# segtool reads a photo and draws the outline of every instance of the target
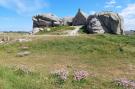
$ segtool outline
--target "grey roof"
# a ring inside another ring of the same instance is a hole
[[[81,14],[87,18],[88,18],[89,15],[86,13],[82,11],[80,11]]]

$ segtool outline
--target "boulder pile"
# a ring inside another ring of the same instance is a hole
[[[101,34],[106,33],[115,34],[119,34],[123,35],[124,33],[124,26],[123,28],[124,21],[122,17],[117,13],[111,12],[105,11],[107,12],[102,12],[96,13],[93,15],[87,15],[87,14],[83,12],[79,9],[75,17],[69,17],[59,18],[58,16],[48,13],[50,14],[41,14],[34,16],[33,17],[33,34],[35,34],[44,28],[59,26],[63,25],[76,26],[86,26],[86,31],[93,34],[94,33]]]
[[[110,12],[99,12],[101,13],[97,13],[94,15],[90,15],[87,20],[87,30],[91,33],[104,33],[119,34],[124,34],[123,28],[124,30],[123,25],[124,21],[122,17],[116,13]]]

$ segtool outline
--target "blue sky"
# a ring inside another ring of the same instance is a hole
[[[126,30],[130,30],[135,29],[135,0],[0,0],[0,31],[31,31],[32,29],[32,16],[33,16],[39,13],[53,13],[60,17],[69,16],[74,16],[79,8],[85,12],[89,14],[92,14],[96,12],[109,10],[109,11],[111,10],[115,12],[117,12],[124,17],[125,21],[125,28]]]

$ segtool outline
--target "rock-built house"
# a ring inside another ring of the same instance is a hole
[[[88,15],[79,9],[76,15],[73,20],[72,25],[75,26],[82,25],[86,25],[87,20],[88,16]]]
[[[124,34],[123,24],[124,22],[122,17],[116,13],[112,12],[102,12],[96,13],[93,15],[89,15],[89,16],[85,13],[79,9],[75,17],[70,17],[60,18],[57,16],[53,14],[40,14],[36,16],[33,17],[33,33],[36,33],[42,29],[40,28],[45,28],[59,26],[65,25],[72,26],[79,26],[81,25],[86,27],[85,31],[86,30],[89,33],[103,33],[120,34]]]
[[[69,17],[59,18],[59,17],[55,15],[50,13],[40,14],[39,14],[35,16],[34,15],[32,19],[33,21],[33,28],[39,28],[50,27],[64,25],[72,26],[73,24],[73,26],[86,25],[88,15],[79,9],[75,17]]]

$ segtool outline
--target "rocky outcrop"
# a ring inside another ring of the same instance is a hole
[[[110,12],[99,12],[101,13],[97,13],[94,15],[90,15],[87,20],[87,30],[91,33],[102,33],[106,32],[104,33],[119,34],[124,34],[123,28],[124,30],[123,26],[123,22],[124,22],[122,17],[116,13]]]
[[[124,22],[123,18],[119,15],[117,13],[111,12],[100,12],[93,15],[88,16],[88,15],[79,9],[78,12],[75,17],[66,17],[62,18],[62,19],[58,17],[55,15],[48,13],[50,14],[40,14],[38,15],[33,17],[33,34],[39,33],[38,32],[43,30],[43,28],[45,28],[57,26],[63,25],[74,26],[78,26],[83,25],[81,26],[86,26],[85,32],[92,33],[103,34],[103,33],[120,34],[124,34],[123,22]]]
[[[61,24],[61,19],[55,15],[54,15],[50,13],[46,14],[40,14],[36,16],[34,16],[32,20],[33,20],[33,28],[40,27],[47,27],[56,26]]]
[[[79,9],[77,14],[76,15],[73,20],[73,26],[86,25],[87,20],[88,16],[87,14],[83,12]]]
[[[62,24],[62,20],[58,17],[57,16],[50,13],[46,13],[48,14],[40,14],[36,16],[33,16],[32,21],[33,19],[33,29],[32,33],[35,34],[39,32],[41,30],[43,30],[41,29],[47,27],[60,26]]]
[[[89,33],[101,33],[101,34],[105,32],[100,22],[96,17],[97,16],[92,15],[94,16],[91,15],[90,17],[89,15],[87,27]]]

